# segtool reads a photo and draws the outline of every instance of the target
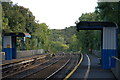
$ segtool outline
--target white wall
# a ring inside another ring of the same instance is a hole
[[[9,48],[12,48],[12,45],[11,36],[4,36],[3,41],[3,48],[8,48],[8,46],[11,46]]]
[[[116,27],[104,27],[103,30],[103,49],[116,49]]]
[[[33,56],[43,54],[45,54],[43,49],[38,49],[40,50],[29,50],[21,51],[17,51],[17,58],[20,58]]]

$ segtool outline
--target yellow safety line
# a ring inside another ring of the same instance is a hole
[[[62,80],[67,80],[69,77],[70,79],[70,77],[77,69],[80,65],[83,59],[83,55],[81,53],[81,58],[79,62],[71,72]]]

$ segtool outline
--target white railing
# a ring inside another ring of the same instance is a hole
[[[92,53],[98,57],[101,57],[101,52],[96,50],[92,50]]]
[[[118,80],[120,80],[120,59],[116,58],[118,57],[112,56],[112,58],[113,58],[116,60],[116,64],[115,68],[112,68],[112,71]]]
[[[118,57],[112,56],[112,58],[113,58],[120,62],[120,59],[116,58]]]

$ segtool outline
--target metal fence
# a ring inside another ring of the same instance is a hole
[[[112,71],[118,80],[120,80],[120,59],[118,59],[118,58],[113,56],[112,58],[116,59],[116,64],[115,68],[112,68]]]
[[[120,80],[120,59],[116,58],[118,57],[113,56],[112,59],[113,57],[116,61],[116,66],[115,67],[111,69],[113,73],[118,80]],[[98,57],[102,56],[101,55],[101,52],[94,50],[91,52]]]
[[[92,50],[92,53],[98,57],[101,57],[101,52],[96,50]]]

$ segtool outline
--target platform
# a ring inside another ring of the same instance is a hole
[[[84,56],[83,60],[79,67],[78,68],[72,75],[70,78],[70,80],[73,79],[83,79],[88,80],[86,79],[90,80],[88,79],[93,80],[99,79],[102,80],[100,79],[111,80],[116,80],[115,76],[114,75],[111,71],[110,69],[106,70],[101,68],[101,66],[99,64],[99,60],[96,56],[89,54],[90,55],[86,54],[88,55],[84,54],[83,56]]]

